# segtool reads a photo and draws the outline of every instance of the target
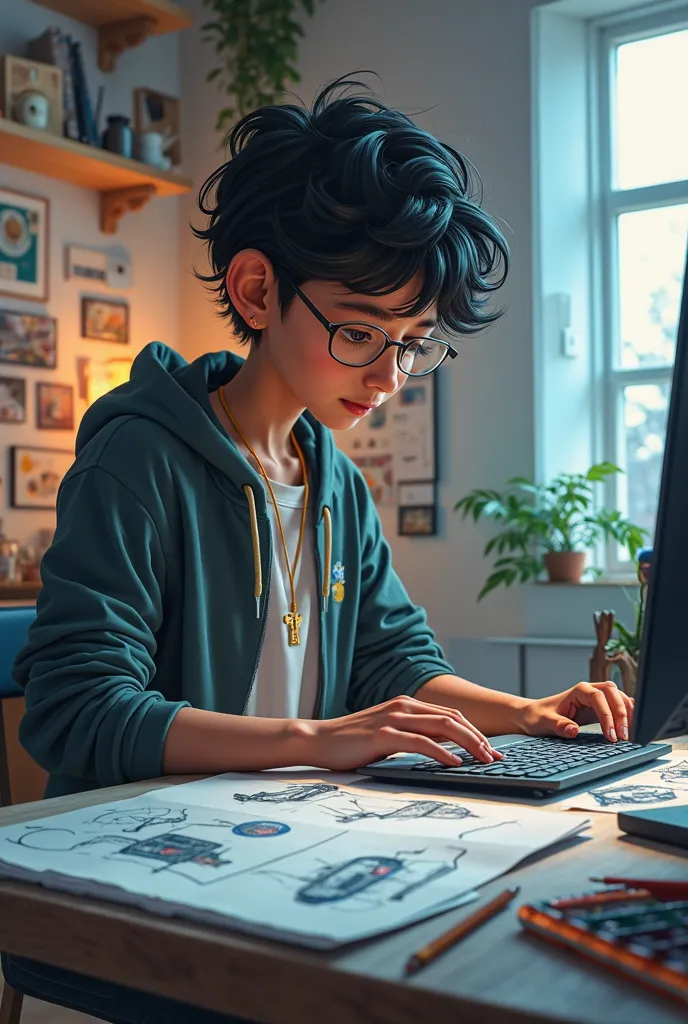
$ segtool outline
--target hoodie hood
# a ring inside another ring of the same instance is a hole
[[[254,489],[259,512],[265,512],[265,496],[261,478],[246,461],[215,415],[209,400],[209,392],[216,390],[233,378],[243,364],[242,359],[228,351],[208,353],[189,363],[177,352],[160,342],[153,342],[146,346],[134,360],[129,381],[105,395],[87,410],[81,422],[76,441],[76,455],[80,453],[97,433],[114,419],[131,416],[142,417],[156,422],[175,435],[223,474],[241,494],[248,483]],[[316,508],[320,519],[324,507],[331,505],[335,448],[331,432],[307,412],[299,418],[293,429],[315,478]]]

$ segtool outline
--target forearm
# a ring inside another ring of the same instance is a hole
[[[414,695],[418,699],[428,703],[436,704],[457,709],[478,729],[486,735],[497,735],[523,731],[520,716],[523,708],[531,704],[531,700],[480,686],[460,677],[451,675],[439,675],[427,681]]]
[[[311,731],[307,722],[299,720],[258,718],[212,712],[186,707],[177,713],[168,730],[163,751],[163,774],[217,774],[229,771],[252,771],[309,764]]]

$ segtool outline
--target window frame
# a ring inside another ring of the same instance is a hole
[[[590,129],[590,177],[597,215],[593,217],[590,253],[594,351],[598,368],[598,399],[593,405],[597,411],[593,431],[599,456],[625,468],[625,455],[621,446],[623,389],[633,384],[670,383],[674,366],[625,368],[615,365],[616,340],[619,334],[617,221],[621,214],[673,205],[688,203],[688,179],[622,190],[613,187],[613,118],[615,55],[618,45],[688,28],[688,6],[665,8],[646,14],[622,15],[591,21],[589,52],[592,56],[589,71]],[[626,475],[614,475],[602,489],[604,502],[610,507],[624,509],[626,501]],[[636,575],[631,561],[619,559],[616,542],[608,541],[604,560],[608,576]]]

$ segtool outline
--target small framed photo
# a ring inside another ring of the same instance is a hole
[[[127,303],[83,297],[82,302],[82,333],[83,337],[95,340],[125,344],[129,343],[129,308]]]
[[[74,389],[70,385],[36,382],[36,412],[37,428],[42,429],[74,429]]]
[[[54,369],[57,363],[57,320],[49,316],[20,313],[8,310],[0,310],[0,363],[6,363]]]
[[[26,385],[24,380],[19,378],[0,376],[0,423],[24,423],[26,419]]]
[[[12,446],[11,451],[11,507],[25,509],[54,509],[59,486],[64,476],[74,461],[73,451],[26,446]]]
[[[0,187],[0,294],[44,303],[48,298],[48,231],[49,203],[47,199]]]
[[[398,533],[402,536],[431,536],[436,534],[436,505],[417,505],[415,506],[400,506],[398,512]]]

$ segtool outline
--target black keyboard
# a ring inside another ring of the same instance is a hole
[[[432,759],[425,759],[410,766],[410,771],[432,773],[440,771],[457,775],[484,776],[494,780],[514,778],[544,779],[565,771],[600,762],[606,759],[642,749],[642,745],[623,741],[612,744],[603,740],[595,742],[588,737],[577,740],[566,740],[555,737],[533,737],[503,748],[504,759],[487,764],[462,749],[452,748],[462,759],[462,765],[449,766]]]

